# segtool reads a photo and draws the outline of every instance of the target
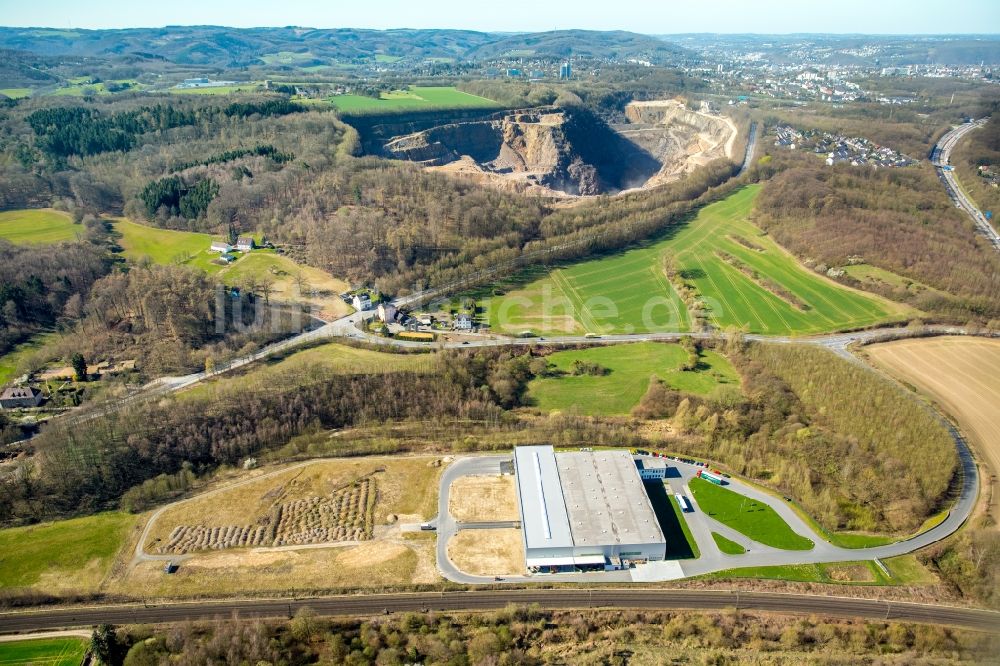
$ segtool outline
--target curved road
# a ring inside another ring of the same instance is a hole
[[[932,161],[950,196],[972,219],[979,231],[991,244],[996,250],[1000,252],[1000,234],[990,223],[985,216],[965,194],[959,184],[953,170],[949,165],[951,152],[960,140],[969,132],[984,125],[988,120],[981,119],[963,124],[953,129],[942,137],[932,151]]]

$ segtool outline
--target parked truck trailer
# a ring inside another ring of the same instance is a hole
[[[722,486],[727,483],[722,475],[718,473],[702,469],[697,472],[697,477],[714,484]]]

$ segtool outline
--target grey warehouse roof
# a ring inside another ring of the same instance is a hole
[[[552,446],[525,446],[515,448],[514,453],[519,498],[522,512],[522,529],[527,548],[571,548],[573,544],[569,520],[564,501]]]
[[[556,455],[551,446],[515,447],[518,491],[522,509],[522,525],[527,549],[618,544],[664,543],[664,538],[632,457],[627,451],[566,452]]]

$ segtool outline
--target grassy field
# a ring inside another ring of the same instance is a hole
[[[166,92],[176,94],[215,95],[226,95],[241,92],[256,92],[261,90],[261,84],[252,82],[244,84],[225,86],[202,87],[188,88],[180,88],[170,87]]]
[[[459,91],[453,87],[433,87],[411,86],[404,90],[399,90],[382,93],[380,99],[358,95],[338,95],[330,98],[331,103],[340,111],[347,114],[393,113],[406,111],[441,108],[500,108],[499,104],[491,100]]]
[[[31,88],[8,88],[6,89],[0,89],[0,95],[2,95],[12,99],[18,99],[31,96]]]
[[[22,527],[0,530],[0,588],[32,588],[49,592],[94,591],[105,577],[116,554],[121,547],[128,532],[136,521],[136,517],[124,513],[110,512],[86,517]]]
[[[997,417],[1000,403],[1000,340],[968,337],[936,337],[900,341],[866,347],[865,352],[876,364],[930,396],[957,420],[964,433],[968,435],[995,474],[1000,474],[1000,421]]]
[[[52,332],[37,334],[25,342],[18,345],[11,351],[4,355],[0,356],[0,387],[13,378],[21,362],[40,349],[48,342],[58,337],[59,333]]]
[[[209,394],[217,390],[225,390],[235,387],[267,386],[289,374],[306,374],[316,371],[341,374],[378,374],[408,371],[426,371],[434,368],[437,360],[433,354],[398,354],[357,348],[332,342],[286,354],[271,356],[253,365],[251,370],[242,375],[226,375],[203,382],[184,392],[185,396]]]
[[[82,226],[74,224],[68,214],[51,209],[24,209],[0,212],[0,237],[16,244],[48,244],[75,240],[83,230]]]
[[[127,259],[138,261],[148,257],[152,262],[163,265],[182,264],[194,266],[211,273],[217,272],[223,268],[210,262],[219,255],[207,251],[214,238],[209,234],[161,229],[141,224],[120,217],[112,222],[113,229],[121,235],[119,243],[123,249],[122,253]]]
[[[113,94],[107,87],[107,83],[118,84],[131,84],[131,87],[125,90],[132,91],[140,90],[142,86],[135,79],[126,79],[95,83],[89,83],[90,77],[79,77],[75,80],[70,80],[70,86],[59,87],[47,94],[50,96],[66,96],[81,97],[87,95],[104,95]]]
[[[744,547],[737,543],[713,531],[711,534],[717,546],[722,553],[733,555],[737,555],[744,554],[746,551]]]
[[[249,277],[259,282],[266,279],[272,284],[271,296],[277,300],[308,303],[319,316],[328,319],[338,318],[351,311],[338,295],[349,288],[348,284],[317,268],[301,265],[288,257],[266,249],[254,250],[226,267],[212,262],[219,254],[208,251],[212,241],[220,239],[208,234],[155,228],[120,218],[113,221],[113,228],[121,235],[119,242],[126,258],[137,261],[147,257],[155,263],[163,265],[180,264],[199,269],[216,276],[226,285],[239,285]]]
[[[669,254],[683,279],[696,288],[709,309],[710,322],[719,328],[738,327],[750,332],[778,335],[810,334],[864,326],[908,317],[915,311],[869,294],[848,289],[801,266],[798,261],[747,220],[760,187],[755,185],[743,188],[723,200],[702,208],[692,220],[671,230],[665,236],[635,248],[540,273],[519,276],[510,291],[482,301],[492,329],[515,334],[527,329],[542,334],[590,332],[598,334],[687,331],[691,325],[686,311],[664,274],[664,260]],[[763,281],[752,279],[719,257],[723,251],[789,292],[806,306],[803,310],[770,289]],[[735,239],[747,240],[760,249],[750,249]]]
[[[41,666],[79,666],[82,662],[89,644],[86,639],[74,637],[51,638],[5,642],[0,642],[0,666],[26,665]]]
[[[887,577],[874,561],[859,561],[836,563],[751,567],[733,569],[708,574],[704,578],[719,579],[729,579],[734,578],[783,580],[797,582],[810,582],[844,584],[891,585],[917,585],[934,583],[936,579],[913,555],[905,555],[882,561],[891,575]]]
[[[603,415],[626,414],[638,404],[648,387],[651,376],[655,375],[677,390],[703,395],[709,394],[715,387],[724,384],[739,386],[739,377],[727,360],[717,353],[707,350],[702,353],[700,367],[692,372],[679,369],[687,358],[687,353],[680,345],[651,342],[643,342],[634,344],[596,347],[587,349],[557,352],[546,357],[559,371],[570,373],[573,362],[579,360],[595,363],[610,370],[607,375],[599,376],[570,374],[535,379],[529,385],[529,397],[534,405],[545,411],[575,409],[584,414]]]
[[[762,544],[786,550],[810,550],[814,545],[812,541],[795,533],[771,507],[726,488],[715,485],[700,479],[692,479],[689,486],[702,511],[721,523]]]
[[[247,278],[270,281],[272,290],[271,297],[276,300],[309,304],[317,315],[326,320],[336,319],[351,312],[351,308],[338,295],[349,289],[349,284],[317,268],[300,264],[285,255],[278,254],[270,249],[253,250],[249,255],[242,257],[232,264],[218,271],[218,275],[226,285],[237,285]]]

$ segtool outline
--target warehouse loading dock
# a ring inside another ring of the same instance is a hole
[[[560,572],[614,568],[614,562],[637,562],[663,560],[666,552],[666,543],[635,462],[628,452],[615,450],[570,452],[556,454],[551,446],[516,447],[514,455],[518,507],[521,518],[527,568],[536,572]]]

